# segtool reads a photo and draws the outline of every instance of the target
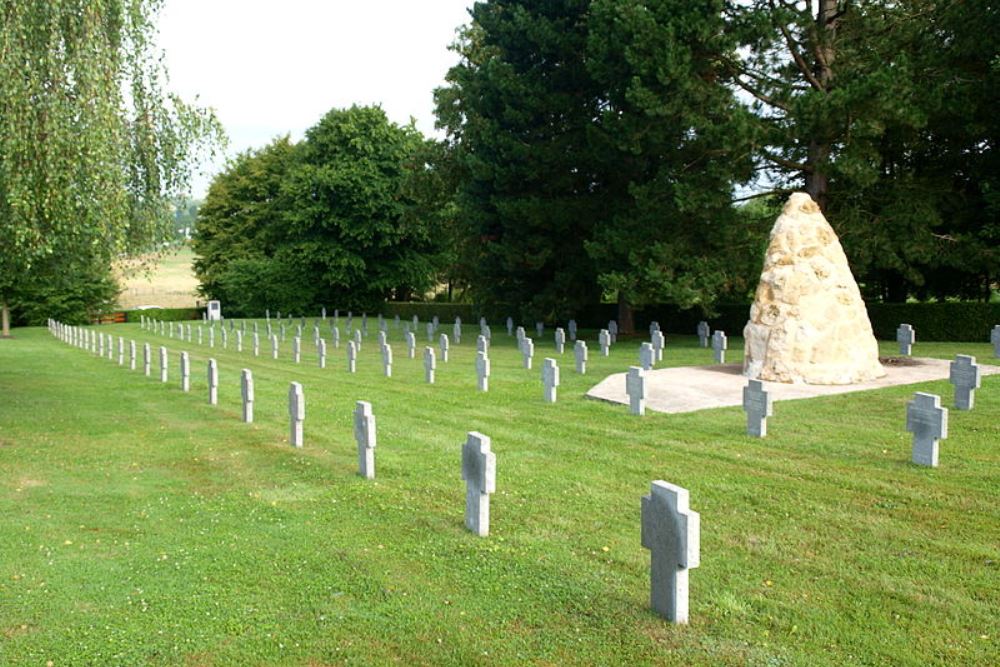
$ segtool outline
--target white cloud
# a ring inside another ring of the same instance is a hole
[[[472,0],[361,0],[355,1],[167,0],[160,17],[160,47],[165,50],[172,90],[188,101],[214,108],[231,139],[230,155],[248,148],[262,146],[276,136],[290,133],[295,140],[331,108],[362,104],[381,104],[392,121],[405,125],[412,115],[423,133],[434,134],[433,92],[458,57],[447,48],[455,39],[457,27],[467,23]],[[209,175],[195,181],[193,195],[202,197],[211,179]],[[221,168],[223,160],[206,167],[212,174]]]

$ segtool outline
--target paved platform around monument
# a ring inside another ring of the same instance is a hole
[[[742,405],[742,392],[748,380],[742,374],[742,364],[722,364],[721,365],[676,367],[648,371],[646,410],[668,413],[681,413],[707,409]],[[887,375],[875,381],[850,385],[814,385],[765,382],[764,387],[775,401],[800,399],[948,379],[950,360],[923,358],[904,358],[884,363]],[[625,372],[608,376],[586,393],[589,398],[627,405],[629,401],[625,391]],[[1000,366],[980,362],[983,376],[1000,374]]]

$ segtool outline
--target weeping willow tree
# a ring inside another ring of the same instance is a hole
[[[155,21],[162,3],[158,0],[0,0],[0,303],[4,336],[9,335],[9,304],[26,287],[46,280],[46,276],[91,275],[95,267],[110,267],[112,260],[156,249],[170,234],[169,200],[186,192],[197,158],[213,151],[225,139],[213,112],[191,106],[165,91],[166,74],[161,53],[155,46]]]

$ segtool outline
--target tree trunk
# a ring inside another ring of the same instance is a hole
[[[0,337],[5,338],[10,338],[10,325],[9,306],[6,300],[3,300],[0,304],[0,320],[2,320],[2,328],[0,328]]]
[[[632,334],[635,332],[633,308],[624,295],[623,291],[619,290],[618,299],[618,314],[617,319],[619,334]]]
[[[816,24],[815,41],[811,66],[813,78],[827,95],[832,88],[834,76],[833,65],[836,55],[835,45],[838,17],[838,0],[820,0],[815,20]],[[832,142],[829,136],[821,129],[818,134],[810,139],[806,163],[812,169],[805,174],[805,189],[825,213],[827,209],[829,189],[829,177],[826,171],[826,165],[830,157]],[[829,132],[836,133],[836,128],[824,128]]]

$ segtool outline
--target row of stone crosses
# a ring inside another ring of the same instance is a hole
[[[700,515],[690,508],[688,490],[661,480],[652,481],[650,494],[641,498],[641,544],[651,552],[650,571],[650,604],[657,613],[675,623],[687,623],[689,614],[688,572],[700,564]],[[496,457],[489,437],[477,432],[469,432],[462,450],[462,478],[466,483],[465,526],[480,537],[489,535],[490,497],[496,489]],[[923,465],[938,466],[938,441],[947,436],[947,409],[940,407],[940,397],[919,392],[907,407],[907,429],[913,433],[913,462]],[[354,413],[354,435],[357,447],[359,475],[372,480],[375,476],[376,421],[370,402],[357,401]],[[972,356],[959,355],[951,366],[950,380],[956,387],[955,402],[958,409],[971,410],[974,404],[974,390],[980,386],[980,370]],[[771,400],[759,381],[751,381],[744,391],[744,407],[747,411],[748,432],[761,437],[766,434],[766,419],[772,412]],[[296,447],[302,448],[305,413],[305,396],[301,383],[291,382],[288,395],[289,407],[290,443]],[[50,320],[49,329],[58,339],[104,356],[105,340],[102,334],[99,348],[93,332]],[[241,374],[242,420],[247,423],[253,423],[254,386],[252,372],[244,368]],[[212,358],[208,363],[209,403],[218,403],[218,365]],[[190,362],[185,351],[181,357],[182,390],[190,391]],[[160,381],[167,382],[167,350],[160,346]],[[150,345],[145,343],[143,356],[144,374],[151,374]],[[130,341],[130,368],[136,369],[136,341]],[[119,337],[118,364],[124,366],[124,339]],[[113,341],[108,335],[106,344],[108,358],[113,359]],[[913,343],[912,328],[906,325],[910,344]],[[999,325],[994,331],[994,338],[1000,338]]]
[[[639,351],[639,366],[633,368],[631,412],[638,415],[644,414],[646,375],[635,370],[648,371],[662,358],[666,340],[657,321],[650,324],[650,342],[641,343]],[[426,382],[434,383],[437,360],[448,361],[451,340],[447,334],[439,331],[440,319],[436,315],[426,326],[428,342],[433,343],[437,335],[440,352],[429,346],[425,347],[423,355]],[[196,331],[198,344],[205,344],[206,336],[203,327],[163,321],[140,315],[141,329],[173,338],[193,342]],[[488,391],[491,371],[489,353],[492,331],[485,318],[480,318],[476,361],[477,385],[480,391]],[[241,354],[244,350],[244,337],[252,335],[252,354],[260,357],[260,327],[258,321],[251,322],[252,331],[248,330],[246,320],[241,320],[238,327],[230,318],[228,331],[223,322],[220,331],[222,347],[228,349],[230,336],[235,337],[235,350]],[[353,313],[347,313],[346,329],[354,333],[346,345],[347,371],[355,373],[358,355],[368,331],[367,314],[362,315],[360,328],[353,329]],[[561,373],[556,358],[544,358],[542,369],[543,398],[548,402],[556,402]],[[710,339],[708,322],[699,322],[697,331],[702,347],[712,346],[716,363],[724,363],[728,341],[724,332],[716,330]],[[520,325],[515,329],[513,319],[508,316],[506,324],[508,335],[515,336],[525,369],[532,369],[535,350],[534,342]],[[393,351],[388,341],[388,320],[378,315],[378,341],[385,377],[392,377]],[[587,342],[577,339],[578,328],[575,319],[568,322],[569,339],[574,342],[575,371],[585,375],[589,352]],[[286,339],[286,323],[278,317],[276,329],[267,311],[265,325],[273,359],[279,359],[280,344]],[[313,342],[319,367],[327,368],[327,343],[321,332],[320,318],[313,321]],[[597,335],[602,356],[609,357],[612,344],[617,343],[618,329],[617,322],[613,320]],[[415,359],[417,346],[415,330],[419,327],[419,319],[415,314],[411,322],[402,323],[408,359]],[[302,340],[307,318],[301,317],[292,340],[292,358],[296,364],[302,361]],[[558,326],[553,336],[556,354],[564,355],[567,338],[566,330]],[[333,347],[340,348],[339,311],[335,311],[334,318],[329,320]],[[452,335],[457,345],[461,342],[462,320],[456,316]],[[216,340],[215,327],[213,322],[207,333],[207,344],[214,349]],[[544,333],[545,323],[536,322],[536,332],[540,338]],[[397,314],[394,325],[399,328],[400,320]],[[326,320],[325,308],[321,319]]]
[[[641,545],[651,551],[650,598],[652,608],[671,622],[685,625],[688,621],[688,570],[699,565],[700,543],[700,516],[689,508],[688,490],[661,480],[652,482],[650,495],[641,498]],[[480,537],[489,536],[490,518],[490,496],[496,491],[496,454],[491,450],[491,438],[478,432],[469,432],[462,448],[461,477],[466,484],[465,527]],[[376,419],[369,401],[357,401],[354,413],[354,435],[357,447],[359,475],[367,479],[375,479]],[[103,358],[114,359],[114,346],[111,337],[93,336],[95,332],[49,320],[49,331],[62,341],[84,349],[90,349]],[[299,382],[291,382],[288,395],[291,444],[300,449],[303,445],[303,426],[306,414],[304,389]],[[242,419],[245,423],[253,423],[254,387],[252,371],[244,368],[241,373]],[[218,364],[211,358],[208,362],[209,404],[218,404]],[[181,353],[182,390],[190,391],[190,364],[188,354]],[[160,382],[168,382],[167,350],[160,346]],[[143,347],[143,369],[146,376],[151,376],[151,349],[147,342]],[[133,339],[129,345],[129,368],[136,370],[136,344]],[[119,337],[118,364],[125,365],[124,339]]]

